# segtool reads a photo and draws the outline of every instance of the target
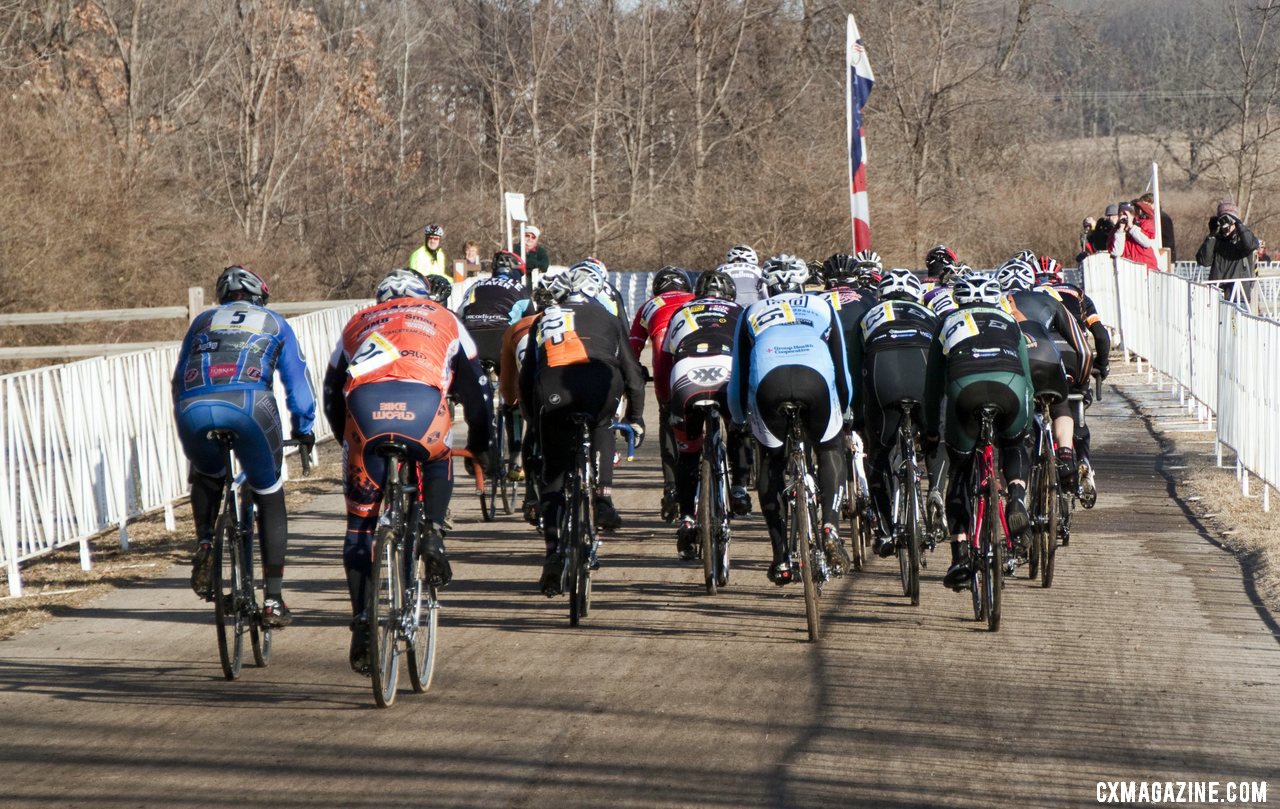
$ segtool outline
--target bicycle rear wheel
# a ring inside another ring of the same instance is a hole
[[[433,678],[438,639],[438,619],[439,605],[436,588],[423,582],[422,562],[420,558],[416,565],[418,572],[415,604],[411,606],[413,613],[413,630],[407,639],[410,681],[415,693],[424,693],[430,686]]]
[[[496,515],[499,497],[505,493],[501,491],[501,486],[506,477],[504,466],[505,456],[505,427],[503,423],[503,415],[499,407],[490,425],[491,441],[489,451],[489,474],[485,482],[485,486],[479,493],[482,520],[486,522],[494,521]],[[504,497],[504,510],[508,510]]]
[[[380,708],[388,707],[395,701],[399,664],[399,650],[398,645],[403,605],[402,570],[400,532],[394,524],[379,526],[373,548],[373,565],[366,612],[371,630],[371,677],[375,701]]]
[[[703,564],[705,590],[708,595],[717,595],[716,554],[716,536],[719,531],[719,522],[714,507],[717,497],[712,464],[705,451],[700,461],[700,467],[697,509],[697,528]]]
[[[808,636],[811,642],[819,642],[821,635],[818,586],[813,568],[815,540],[812,534],[812,522],[809,510],[809,498],[805,485],[801,482],[792,512],[791,527],[791,547],[796,548],[796,558],[801,566]]]
[[[220,663],[226,680],[235,680],[239,675],[242,667],[244,634],[246,627],[243,610],[242,546],[237,537],[238,531],[234,509],[224,509],[216,523],[213,549],[214,561],[214,581],[215,615]]]
[[[993,463],[993,470],[989,483],[983,533],[983,584],[987,624],[990,631],[997,631],[1000,625],[1005,553],[1005,543],[1001,525],[997,476],[994,470],[999,468]]]
[[[1055,569],[1056,550],[1062,515],[1062,499],[1060,491],[1060,485],[1056,482],[1056,466],[1053,471],[1055,484],[1047,488],[1047,517],[1043,540],[1041,544],[1042,558],[1041,586],[1046,589],[1052,586]]]
[[[905,537],[908,573],[906,594],[912,606],[918,606],[920,602],[921,547],[924,539],[923,533],[921,499],[918,480],[914,480],[907,492],[906,504],[907,530]]]

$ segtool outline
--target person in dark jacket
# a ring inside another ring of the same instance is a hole
[[[533,225],[526,225],[524,232],[524,259],[527,270],[527,278],[533,279],[538,275],[546,273],[550,265],[549,254],[545,247],[540,244],[540,229]]]
[[[1201,245],[1196,256],[1197,263],[1209,268],[1208,281],[1253,278],[1254,262],[1253,255],[1258,246],[1258,240],[1241,219],[1236,204],[1224,201],[1218,205],[1216,215],[1209,219],[1209,233]],[[1238,300],[1244,299],[1248,293],[1247,289],[1235,290],[1240,284],[1224,284],[1221,289],[1224,296]]]

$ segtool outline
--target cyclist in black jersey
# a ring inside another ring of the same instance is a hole
[[[530,437],[542,447],[540,504],[544,522],[547,557],[539,586],[551,596],[557,593],[564,560],[558,556],[560,513],[564,506],[563,488],[567,472],[572,465],[576,446],[567,437],[575,434],[573,416],[586,414],[592,420],[592,452],[599,487],[595,499],[597,524],[608,531],[622,525],[611,498],[613,466],[613,416],[624,393],[627,400],[625,420],[635,431],[637,444],[643,439],[643,374],[631,350],[623,322],[594,301],[601,288],[594,268],[582,262],[551,278],[548,287],[554,302],[535,317],[520,368],[520,394],[524,409],[530,416]]]

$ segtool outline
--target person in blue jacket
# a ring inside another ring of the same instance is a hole
[[[307,453],[314,444],[313,427],[317,403],[297,337],[283,317],[265,307],[269,292],[264,280],[245,266],[226,267],[215,285],[219,305],[197,315],[185,336],[172,382],[177,428],[182,447],[191,464],[191,502],[197,538],[191,580],[192,590],[208,600],[212,600],[212,543],[215,520],[222,500],[225,470],[223,448],[208,435],[213,429],[235,432],[234,452],[251,488],[258,511],[263,553],[264,617],[269,626],[284,627],[292,617],[282,595],[287,537],[287,517],[282,477],[283,443],[281,420],[273,390],[274,375],[279,371],[286,389],[286,403],[292,419],[292,436]]]

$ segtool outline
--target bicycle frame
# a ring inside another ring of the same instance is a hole
[[[1004,507],[1004,483],[999,473],[1000,463],[999,452],[994,440],[994,407],[984,407],[980,414],[981,424],[978,443],[974,450],[973,471],[970,494],[971,509],[969,541],[971,563],[976,567],[970,583],[976,621],[986,619],[991,632],[999,629],[1004,557],[1012,548]]]

